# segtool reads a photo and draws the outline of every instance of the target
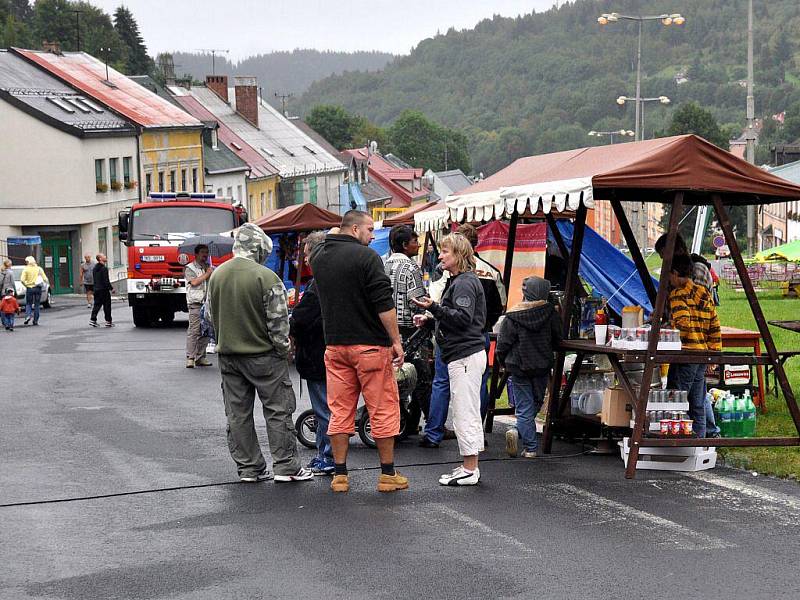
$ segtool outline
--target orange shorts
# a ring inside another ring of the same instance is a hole
[[[399,434],[400,426],[399,395],[392,365],[392,352],[390,347],[362,345],[336,345],[327,347],[325,354],[325,361],[327,373],[327,398],[331,415],[328,430],[328,435],[355,433],[355,418],[359,395],[363,394],[370,419],[372,436],[377,439],[394,437]]]

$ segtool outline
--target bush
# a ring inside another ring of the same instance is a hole
[[[116,181],[111,183],[111,189],[118,191],[122,190],[123,186],[122,182]]]
[[[107,192],[109,188],[108,184],[104,183],[96,183],[96,191],[99,192]]]

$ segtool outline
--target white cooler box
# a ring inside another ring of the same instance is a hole
[[[715,447],[640,447],[638,460],[636,466],[637,470],[660,470],[683,471],[692,472],[715,468],[717,456]],[[631,438],[625,437],[619,444],[621,456],[627,468],[630,447],[629,443]]]

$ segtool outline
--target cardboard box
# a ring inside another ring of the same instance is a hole
[[[602,409],[601,414],[601,422],[605,425],[615,427],[628,427],[632,417],[632,400],[621,387],[615,387],[611,388],[607,388],[604,392]]]

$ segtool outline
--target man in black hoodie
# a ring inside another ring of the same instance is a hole
[[[538,446],[535,419],[542,406],[554,359],[553,352],[562,337],[562,325],[560,316],[548,299],[551,285],[548,280],[533,276],[523,280],[523,301],[508,311],[499,332],[495,355],[511,376],[515,400],[517,427],[506,432],[506,449],[511,456],[517,456],[520,438],[523,445],[522,457],[527,458],[536,458]]]
[[[96,254],[97,262],[93,269],[94,291],[94,302],[90,318],[90,325],[93,327],[98,327],[97,318],[99,312],[102,307],[104,314],[106,327],[113,327],[111,312],[111,298],[112,286],[110,282],[106,255],[102,254]]]

